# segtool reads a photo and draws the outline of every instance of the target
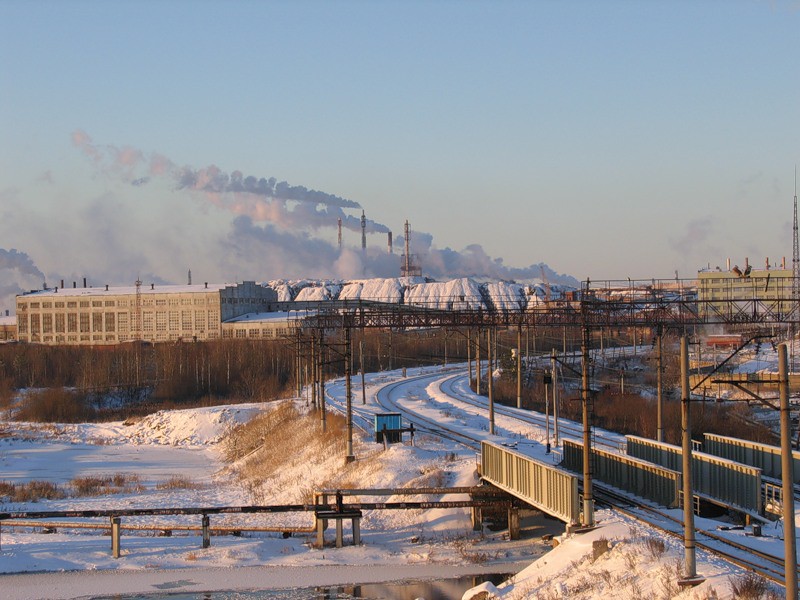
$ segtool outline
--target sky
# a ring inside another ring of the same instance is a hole
[[[88,278],[90,285],[130,285],[138,276],[145,282],[184,283],[191,268],[195,282],[398,276],[404,221],[409,220],[411,249],[425,274],[440,279],[470,275],[519,280],[540,277],[541,268],[580,279],[689,278],[708,265],[791,261],[795,168],[800,159],[800,2],[794,0],[546,2],[364,1],[35,1],[3,0],[0,13],[0,309],[22,290]],[[361,253],[360,211],[368,217],[367,253]],[[337,244],[337,218],[344,221],[342,250]],[[394,233],[394,256],[387,253],[387,231]]]

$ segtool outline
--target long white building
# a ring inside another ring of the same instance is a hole
[[[32,292],[16,297],[17,341],[51,344],[106,345],[139,340],[150,342],[210,340],[228,337],[223,335],[223,323],[246,314],[270,312],[277,297],[275,290],[250,282],[231,285],[154,285],[98,288],[90,287],[54,288]],[[263,336],[260,331],[258,337],[275,337],[268,332]]]

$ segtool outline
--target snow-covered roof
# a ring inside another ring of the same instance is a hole
[[[138,292],[136,286],[128,286],[112,287],[103,287],[51,288],[40,290],[33,290],[20,296],[25,298],[34,297],[60,297],[67,296],[76,297],[80,296],[127,295],[134,295]],[[233,284],[189,284],[185,285],[141,285],[140,290],[141,294],[166,294],[205,293],[222,290]]]

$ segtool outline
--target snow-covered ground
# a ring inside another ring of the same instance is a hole
[[[698,571],[708,579],[701,586],[683,591],[676,589],[677,571],[683,556],[683,545],[615,512],[598,511],[599,528],[588,534],[562,536],[563,525],[543,517],[528,524],[528,538],[509,542],[502,532],[472,532],[467,509],[445,511],[377,511],[365,514],[362,524],[362,546],[316,549],[310,533],[285,538],[277,532],[213,537],[211,547],[202,550],[198,531],[161,538],[145,532],[123,532],[121,559],[111,558],[110,539],[98,532],[61,529],[48,535],[3,527],[0,551],[0,579],[4,598],[67,598],[114,593],[266,589],[430,577],[441,579],[464,574],[519,572],[493,593],[505,599],[542,598],[731,598],[730,578],[742,574],[741,569],[698,551]],[[42,478],[64,484],[78,476],[129,473],[139,476],[137,489],[109,495],[1,505],[0,511],[244,505],[253,503],[254,494],[223,461],[220,440],[229,429],[263,411],[274,410],[276,402],[161,412],[133,423],[42,426],[5,422],[0,440],[0,480],[17,483]],[[286,464],[280,479],[267,481],[270,503],[296,502],[297,486],[335,479],[330,472],[339,468],[365,488],[427,484],[432,476],[449,487],[476,484],[474,452],[428,434],[416,435],[415,446],[395,445],[386,450],[374,442],[372,433],[356,430],[354,454],[357,460],[345,468],[344,457],[304,458]],[[480,411],[443,396],[435,382],[452,374],[427,367],[428,378],[413,379],[423,372],[409,369],[402,402],[475,430],[486,430],[485,418]],[[356,417],[366,423],[377,410],[377,394],[383,386],[403,380],[401,371],[367,376],[367,406],[361,405],[359,384],[354,390]],[[498,419],[498,428],[533,444],[542,439],[543,431],[531,425],[526,428],[504,417]],[[266,519],[256,515],[212,516],[212,528],[263,525]],[[125,519],[124,524],[199,524],[199,517],[146,517]],[[326,386],[332,408],[343,406],[344,386],[340,380]],[[593,542],[609,540],[611,551],[592,561]],[[179,473],[193,484],[180,489],[162,485]],[[553,550],[540,536],[554,533],[561,543]],[[305,526],[311,526],[311,516],[299,515]],[[305,399],[295,403],[304,410]]]

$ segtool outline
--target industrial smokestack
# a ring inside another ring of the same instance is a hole
[[[192,278],[191,269],[189,269],[188,272],[188,285],[192,286]]]
[[[87,286],[87,279],[85,276],[83,279],[83,287],[86,288]]]
[[[729,258],[727,258],[727,271],[731,271],[731,259]]]
[[[76,289],[77,287],[76,283],[77,282],[73,281],[73,288]]]
[[[392,233],[390,230],[387,234],[387,244],[388,254],[392,254],[393,252],[393,244]]]
[[[366,219],[364,210],[362,210],[361,223],[362,236],[361,241],[362,251],[366,249]]]
[[[60,287],[63,288],[64,288],[64,281],[62,278],[60,281]]]
[[[781,268],[785,270],[786,266],[786,256],[782,257],[781,266]]]
[[[746,270],[750,265],[749,264],[749,258],[747,257],[745,257],[745,261],[744,264]]]
[[[340,251],[342,248],[342,219],[338,217],[338,247]]]

